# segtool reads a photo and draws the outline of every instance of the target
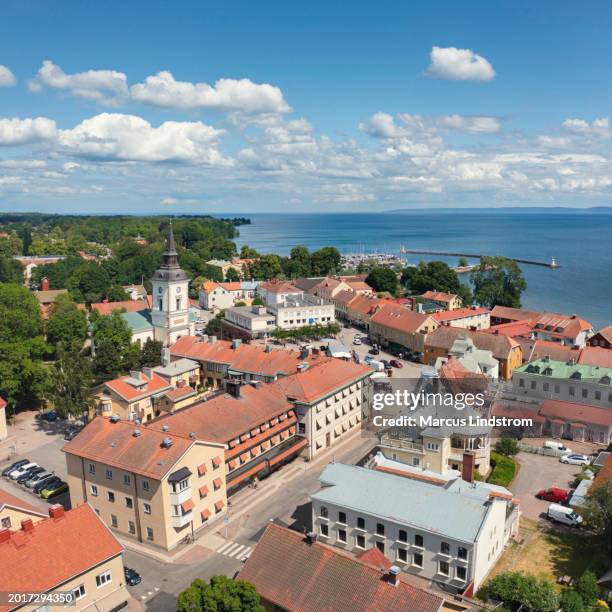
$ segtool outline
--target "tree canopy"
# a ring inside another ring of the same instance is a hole
[[[388,292],[392,294],[395,294],[397,290],[398,282],[396,273],[392,269],[381,267],[375,267],[370,272],[367,277],[365,282],[378,292]]]
[[[479,266],[474,269],[471,275],[471,279],[474,287],[474,296],[477,302],[488,308],[492,308],[497,305],[517,308],[521,307],[521,294],[528,287],[517,262],[501,257],[482,257]]]
[[[457,274],[446,262],[440,261],[431,261],[429,262],[421,262],[415,267],[410,267],[405,269],[402,274],[401,281],[411,293],[423,293],[429,290],[452,293],[460,296],[465,306],[472,303],[472,295],[469,287],[461,282]]]
[[[87,317],[85,312],[78,308],[76,304],[70,295],[64,294],[57,297],[54,305],[52,306],[47,324],[47,341],[53,346],[59,343],[64,343],[66,346],[75,344],[81,348],[87,336]]]
[[[241,580],[233,580],[225,576],[213,576],[209,583],[197,578],[190,586],[179,594],[177,604],[177,612],[265,612],[260,597],[251,583]]]

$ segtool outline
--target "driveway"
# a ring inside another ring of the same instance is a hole
[[[568,490],[569,486],[575,475],[581,472],[580,467],[560,463],[557,458],[534,454],[521,452],[516,457],[520,465],[519,472],[509,488],[521,502],[520,506],[522,514],[528,518],[538,520],[542,514],[546,512],[550,502],[536,499],[535,495],[539,490],[555,486]]]

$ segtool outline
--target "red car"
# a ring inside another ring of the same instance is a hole
[[[569,497],[569,493],[565,490],[560,488],[552,487],[548,489],[543,489],[539,491],[536,495],[537,499],[542,499],[546,501],[557,503],[563,503],[567,502]]]
[[[390,361],[390,365],[394,367],[399,369],[403,368],[403,365],[401,361],[395,359],[391,359]]]

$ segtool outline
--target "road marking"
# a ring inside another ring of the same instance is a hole
[[[227,556],[230,556],[232,552],[233,552],[242,545],[238,544],[240,543],[233,543],[233,545],[222,553],[223,554]]]
[[[247,559],[249,558],[252,552],[252,548],[250,547],[248,547],[243,553],[242,558]]]
[[[217,550],[216,552],[219,553],[224,553],[224,551],[233,545],[234,545],[234,542],[230,541],[229,541],[218,549]]]
[[[233,557],[237,557],[246,547],[245,545],[241,545],[238,549],[235,549],[232,553],[228,553],[228,556]]]

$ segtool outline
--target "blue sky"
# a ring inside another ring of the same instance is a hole
[[[607,2],[590,2],[587,10],[571,2],[289,3],[132,2],[33,2],[4,2],[0,24],[0,210],[37,210],[77,212],[373,211],[405,207],[588,206],[612,204],[611,126],[612,80],[609,76],[612,41],[608,31],[612,10]]]

